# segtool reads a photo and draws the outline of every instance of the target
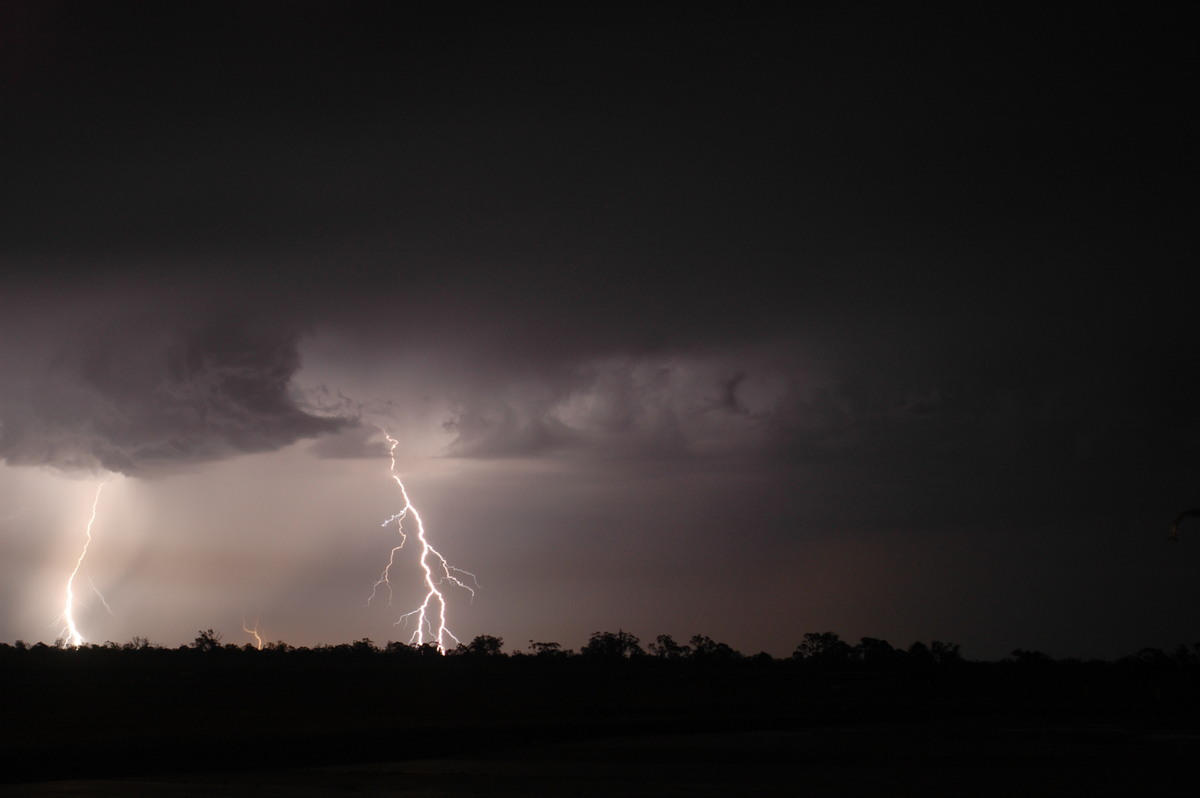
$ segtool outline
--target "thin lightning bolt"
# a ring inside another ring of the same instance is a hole
[[[62,619],[66,625],[63,634],[68,644],[77,648],[83,644],[84,640],[76,625],[73,612],[74,606],[74,581],[86,557],[92,538],[92,528],[96,518],[99,501],[102,489],[108,480],[105,480],[98,485],[94,497],[90,518],[86,527],[84,545],[77,561],[66,583],[66,596]]]
[[[259,628],[259,621],[257,617],[253,626],[248,628],[245,617],[243,614],[242,625],[243,631],[253,636],[255,640],[256,649],[261,651],[263,647],[263,641],[260,635]]]
[[[96,595],[107,612],[111,615],[115,617],[115,614],[105,598],[93,581],[91,575],[89,574],[88,579],[92,592]]]
[[[399,488],[404,504],[399,512],[384,520],[381,526],[386,527],[394,522],[401,541],[390,552],[389,559],[378,580],[374,583],[368,604],[373,600],[382,585],[388,592],[390,607],[393,594],[390,573],[398,553],[408,540],[402,524],[410,514],[416,523],[416,537],[421,547],[419,560],[427,590],[424,600],[418,608],[401,615],[396,624],[407,624],[410,618],[415,618],[415,629],[409,641],[421,646],[428,640],[435,643],[438,651],[445,652],[446,637],[459,644],[458,638],[446,627],[446,600],[438,585],[449,583],[464,589],[474,598],[475,590],[456,575],[468,576],[478,588],[478,582],[474,574],[450,565],[446,558],[429,543],[421,517],[409,498],[406,488],[396,471],[395,451],[399,442],[380,426],[381,431],[388,442],[390,462],[389,475]]]

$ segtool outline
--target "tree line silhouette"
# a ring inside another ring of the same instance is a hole
[[[193,642],[173,648],[157,646],[139,635],[124,643],[71,645],[65,642],[27,644],[20,639],[11,644],[0,642],[0,661],[13,662],[25,656],[54,656],[60,653],[77,655],[100,652],[161,656],[202,654],[277,659],[282,656],[299,658],[360,659],[377,656],[395,660],[506,661],[617,663],[681,663],[720,665],[749,664],[786,664],[819,672],[877,672],[915,670],[946,670],[1001,666],[1017,667],[1030,671],[1045,671],[1061,667],[1200,670],[1200,642],[1166,651],[1148,647],[1112,662],[1100,660],[1056,659],[1038,650],[1015,649],[1007,658],[993,662],[967,660],[958,644],[934,640],[927,643],[916,641],[906,648],[894,647],[884,639],[864,637],[852,645],[833,632],[807,632],[789,657],[777,658],[763,651],[749,656],[725,643],[697,633],[683,644],[668,634],[661,634],[644,646],[639,637],[623,630],[594,632],[578,651],[563,647],[559,642],[529,640],[527,648],[506,652],[503,637],[483,634],[444,650],[431,643],[419,644],[391,641],[381,645],[366,637],[349,643],[294,647],[282,641],[240,645],[223,641],[223,635],[211,628],[199,631]]]
[[[251,769],[302,762],[345,763],[501,749],[508,745],[616,735],[820,727],[851,723],[955,722],[959,719],[1023,724],[1037,718],[1076,723],[1194,723],[1200,716],[1200,645],[1140,651],[1114,661],[1059,659],[1021,648],[997,661],[969,660],[957,644],[934,640],[898,647],[869,636],[852,645],[833,632],[806,633],[788,657],[744,653],[701,633],[682,642],[665,633],[646,643],[625,630],[594,632],[577,651],[555,642],[532,640],[518,650],[507,652],[502,637],[483,634],[443,652],[433,645],[361,640],[334,645],[292,646],[280,641],[257,645],[231,643],[207,628],[186,645],[160,648],[141,636],[124,643],[70,645],[0,643],[0,679],[8,686],[0,745],[14,764],[0,772],[0,782],[176,771],[195,769],[198,746],[212,752],[212,768]]]

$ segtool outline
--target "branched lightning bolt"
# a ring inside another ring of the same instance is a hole
[[[101,492],[107,480],[98,485],[95,493],[90,516],[85,532],[85,541],[81,552],[66,584],[66,595],[62,619],[65,624],[63,632],[65,641],[70,645],[77,648],[83,644],[84,640],[76,625],[73,612],[74,606],[74,581],[86,557],[92,538],[92,528],[96,518]]]
[[[408,540],[402,524],[410,514],[416,524],[416,537],[421,547],[419,562],[424,575],[424,582],[427,592],[421,606],[400,616],[396,624],[407,624],[410,618],[415,618],[415,629],[410,639],[410,643],[423,644],[428,640],[436,644],[438,650],[444,652],[447,638],[460,642],[446,626],[446,600],[438,585],[449,583],[462,588],[474,598],[475,590],[458,576],[469,577],[477,588],[479,584],[474,574],[451,565],[442,554],[429,543],[420,514],[410,501],[405,485],[397,473],[395,451],[399,442],[381,427],[381,431],[388,442],[390,462],[389,475],[399,488],[404,502],[403,508],[380,524],[385,527],[395,522],[400,541],[390,552],[389,559],[378,580],[374,583],[368,603],[373,600],[382,585],[388,592],[390,607],[392,596],[391,571],[398,553]]]

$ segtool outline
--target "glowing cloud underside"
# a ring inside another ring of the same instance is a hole
[[[402,550],[408,539],[403,527],[403,520],[411,515],[416,525],[416,537],[421,548],[419,559],[427,591],[423,601],[419,607],[401,615],[395,624],[400,625],[413,620],[415,628],[409,642],[420,645],[429,642],[434,643],[439,651],[445,652],[446,637],[458,644],[458,638],[447,628],[446,599],[439,587],[448,583],[466,590],[474,598],[475,590],[456,575],[467,577],[478,586],[475,575],[451,565],[442,554],[429,543],[420,514],[410,501],[406,488],[396,471],[395,451],[399,443],[385,430],[380,428],[389,445],[390,468],[389,475],[398,487],[404,502],[402,509],[380,525],[385,527],[394,522],[401,541],[391,551],[380,578],[374,583],[368,604],[374,599],[382,585],[387,590],[391,607],[392,594],[391,571],[395,564],[397,553]]]
[[[62,634],[64,641],[71,646],[80,647],[85,641],[77,627],[74,616],[74,582],[83,564],[92,540],[92,530],[97,514],[100,496],[106,482],[101,482],[97,487],[94,497],[90,517],[85,530],[85,542],[75,565],[66,583],[64,609],[62,613],[62,619],[65,624]],[[99,595],[93,583],[92,588]]]

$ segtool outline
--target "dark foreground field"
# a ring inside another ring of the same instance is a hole
[[[830,671],[770,660],[723,663],[540,661],[530,658],[395,660],[385,656],[268,657],[241,653],[50,651],[4,662],[1,795],[522,795],[1101,795],[1194,795],[1200,783],[1200,729],[1195,672],[1158,663],[957,663],[951,668]]]
[[[882,724],[859,723],[806,729],[615,736],[561,743],[498,745],[491,752],[349,765],[161,774],[153,776],[42,782],[0,786],[0,795],[41,796],[328,796],[332,795],[473,796],[796,796],[1019,795],[1074,796],[1120,795],[1195,796],[1199,777],[1200,738],[1196,733],[1131,729],[1117,726],[1014,725],[1001,722],[901,722]]]

